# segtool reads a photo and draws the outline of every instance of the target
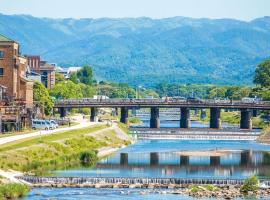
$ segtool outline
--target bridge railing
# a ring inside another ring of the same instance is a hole
[[[230,105],[239,105],[243,106],[258,105],[265,105],[270,106],[270,101],[257,101],[247,102],[241,101],[221,100],[202,100],[174,99],[129,99],[125,98],[105,99],[99,99],[84,98],[80,99],[75,99],[59,100],[55,101],[55,104],[69,105],[76,104],[128,104],[132,105],[136,104],[140,105],[141,104],[172,104],[170,105],[179,104],[190,104],[195,105],[193,104],[200,105],[221,105],[219,106],[225,105],[223,106]]]

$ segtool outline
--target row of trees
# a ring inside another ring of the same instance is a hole
[[[228,86],[200,85],[188,85],[166,84],[159,84],[152,90],[141,88],[131,88],[128,84],[118,83],[113,83],[102,81],[98,83],[94,80],[92,68],[89,66],[85,66],[77,72],[72,74],[71,75],[69,80],[65,80],[64,76],[60,74],[56,74],[56,84],[49,92],[41,83],[35,82],[34,87],[34,101],[39,101],[44,110],[47,115],[51,113],[53,106],[53,100],[56,99],[85,98],[91,98],[95,94],[108,96],[110,98],[145,98],[150,96],[155,98],[165,96],[197,97],[206,99],[232,99],[236,100],[245,97],[260,97],[266,100],[270,100],[270,60],[266,60],[257,66],[255,73],[254,80],[256,87]]]

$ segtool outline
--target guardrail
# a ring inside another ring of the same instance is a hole
[[[162,105],[172,106],[177,105],[193,105],[202,107],[203,106],[218,106],[231,107],[236,106],[234,107],[240,106],[249,108],[250,107],[267,107],[267,109],[270,109],[270,101],[258,101],[246,102],[242,101],[220,100],[183,100],[173,99],[169,100],[159,99],[98,99],[84,98],[82,99],[77,99],[59,100],[55,101],[55,107],[81,105],[90,105],[94,106],[101,105],[99,106],[106,105],[113,106],[113,105],[117,106],[117,105],[121,106],[123,105],[132,106],[136,106],[151,105],[155,106]]]

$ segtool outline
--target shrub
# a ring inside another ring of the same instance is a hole
[[[193,193],[197,193],[199,191],[199,187],[196,185],[192,185],[190,188],[190,192]]]
[[[15,199],[20,198],[26,195],[29,191],[30,190],[28,186],[23,184],[14,183],[10,183],[10,184],[1,185],[0,188],[0,199]]]
[[[81,164],[89,166],[90,165],[96,164],[94,163],[98,160],[97,153],[94,151],[86,151],[88,152],[83,152],[80,154],[80,158]]]
[[[259,187],[259,182],[256,176],[252,176],[248,178],[244,181],[244,182],[240,190],[242,192],[257,191]]]

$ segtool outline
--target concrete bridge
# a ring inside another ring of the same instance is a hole
[[[263,110],[270,110],[270,102],[262,101],[249,103],[240,101],[220,100],[195,100],[191,101],[187,100],[174,100],[152,99],[84,99],[70,99],[68,100],[60,100],[56,101],[54,107],[59,109],[60,115],[61,117],[65,117],[66,113],[66,109],[73,108],[91,108],[91,113],[90,120],[94,121],[97,115],[97,109],[100,108],[117,108],[115,109],[121,108],[121,117],[120,121],[123,123],[128,123],[128,109],[151,108],[150,117],[150,128],[160,128],[159,108],[181,108],[180,115],[180,128],[190,128],[190,109],[210,109],[210,128],[217,129],[221,129],[221,121],[220,119],[221,109],[236,109],[241,111],[240,129],[252,129],[252,111]]]

